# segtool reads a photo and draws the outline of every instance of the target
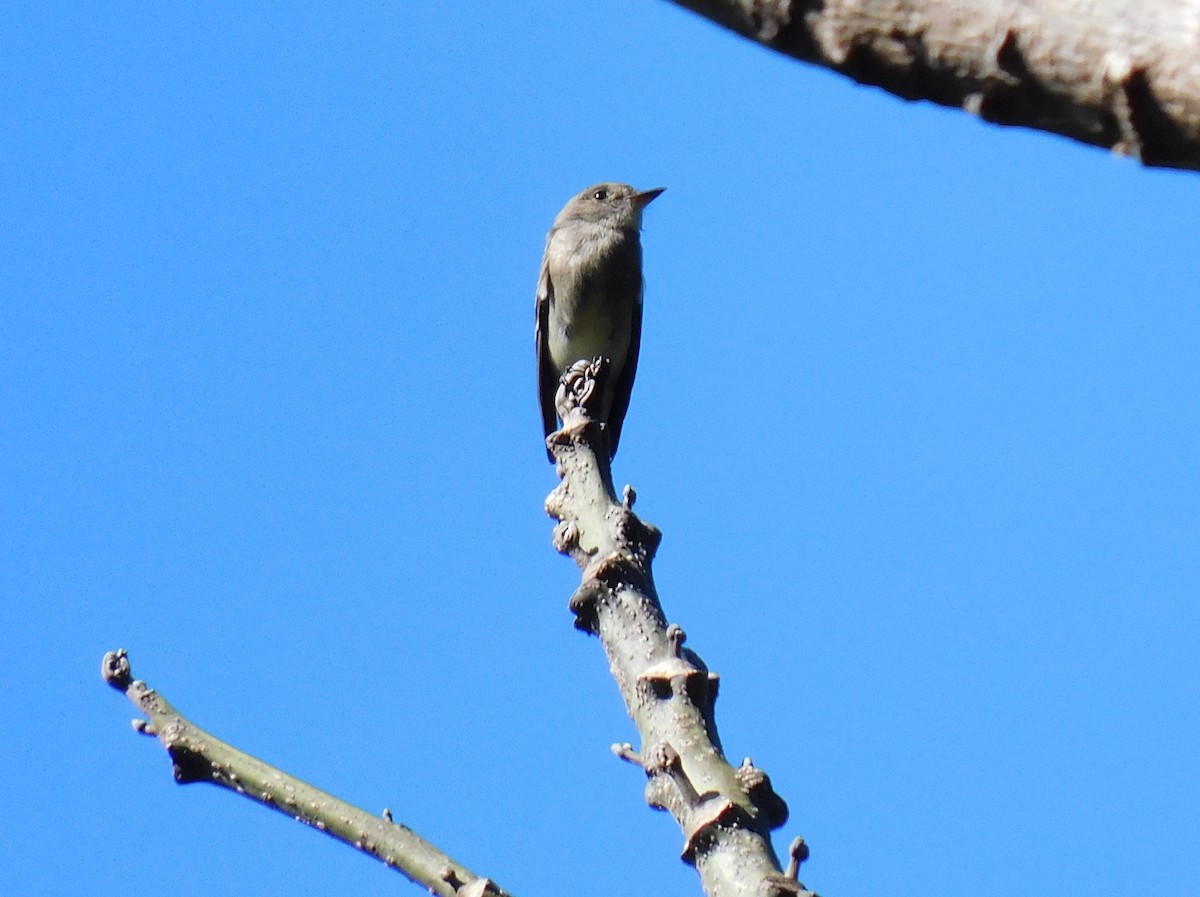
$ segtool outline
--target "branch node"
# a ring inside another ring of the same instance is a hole
[[[625,484],[622,491],[622,507],[630,512],[633,508],[637,498],[636,490],[629,484]]]
[[[609,747],[614,755],[623,760],[644,770],[643,760],[641,754],[634,749],[631,743],[626,742],[624,743],[614,743]]]
[[[677,750],[668,742],[661,742],[652,746],[644,762],[647,774],[652,775],[663,773],[672,773],[681,769],[681,758]]]
[[[777,829],[786,823],[789,813],[786,802],[774,791],[769,776],[761,769],[755,766],[750,757],[746,757],[734,772],[739,783],[756,808],[764,815],[771,829]]]
[[[569,499],[569,492],[564,478],[566,471],[560,461],[556,467],[556,474],[560,480],[559,484],[548,494],[544,502],[544,509],[549,516],[559,521],[563,521],[566,516],[565,506]]]
[[[786,876],[798,882],[799,867],[810,857],[810,851],[808,846],[803,837],[797,836],[791,843],[788,850],[789,860],[786,872]]]
[[[642,757],[643,767],[649,779],[646,788],[646,800],[649,805],[658,809],[670,810],[677,805],[680,811],[676,817],[682,819],[690,815],[700,802],[700,796],[683,769],[681,757],[676,749],[668,742],[660,742],[649,749]],[[690,833],[692,829],[690,825],[684,829],[688,836],[688,842],[693,841]]]
[[[686,640],[687,636],[685,631],[677,624],[673,623],[668,626],[666,634],[670,647],[672,655],[676,658],[681,658],[681,649]]]
[[[604,556],[594,559],[583,572],[583,579],[592,579],[601,581],[610,587],[615,588],[624,583],[639,582],[644,578],[643,572],[626,556],[619,552],[613,552]]]
[[[116,651],[107,652],[102,659],[101,669],[102,677],[112,687],[122,692],[126,692],[133,682],[128,654],[126,648],[121,648]]]
[[[573,520],[565,520],[558,523],[554,528],[552,534],[552,543],[555,550],[564,555],[568,554],[578,546],[579,538],[578,524]]]
[[[160,738],[172,761],[172,772],[177,784],[188,784],[210,780],[220,784],[223,778],[221,770],[202,756],[173,742],[169,730]],[[262,796],[255,798],[269,806],[273,805],[269,794],[264,792]],[[234,787],[244,793],[244,789],[239,785]]]
[[[684,830],[685,840],[681,855],[684,861],[694,865],[697,854],[707,850],[720,826],[744,826],[753,824],[745,809],[716,791],[699,794],[683,767],[682,758],[672,745],[665,741],[653,747],[644,761],[644,767],[651,781],[647,786],[647,801],[652,805],[669,810],[675,803],[680,811],[677,815]],[[785,888],[781,893],[788,893],[785,877],[779,875],[774,884]],[[664,785],[664,780],[669,780],[674,786],[675,794],[669,794]]]
[[[609,589],[603,581],[593,578],[585,578],[570,598],[568,606],[570,611],[575,615],[574,625],[576,629],[595,635],[598,631],[598,604],[609,595]]]
[[[688,809],[684,828],[685,840],[681,853],[682,860],[694,866],[697,854],[707,851],[716,839],[717,831],[720,827],[740,827],[749,823],[745,811],[732,801],[714,792],[706,796]]]
[[[596,453],[608,457],[608,430],[602,422],[600,403],[611,366],[608,359],[598,356],[590,360],[578,360],[562,374],[555,396],[555,409],[563,425],[547,438],[547,446],[553,456],[555,447],[570,445],[603,446],[604,451]],[[562,469],[561,459],[557,457],[560,476]]]
[[[473,877],[465,880],[453,867],[447,866],[441,871],[440,879],[453,888],[457,897],[485,897],[490,894],[502,894],[493,881],[484,877]]]
[[[151,722],[143,718],[133,718],[130,722],[135,733],[150,737],[157,737],[157,731]]]
[[[626,545],[632,556],[637,558],[641,564],[648,566],[661,542],[662,534],[656,527],[642,520],[627,507],[623,505],[614,505],[608,512],[607,517],[613,521],[618,537]]]
[[[637,694],[643,706],[676,698],[687,702],[700,709],[706,721],[706,725],[711,727],[709,721],[718,691],[719,676],[695,665],[693,661],[698,659],[692,652],[685,650],[678,656],[670,656],[652,665],[638,675]],[[716,734],[710,731],[710,736]]]
[[[690,802],[694,803],[697,795],[688,778],[683,771],[683,759],[679,757],[679,752],[672,746],[670,741],[660,741],[658,745],[651,748],[648,756],[643,761],[648,776],[658,776],[665,773],[683,783],[686,790],[690,791],[692,798]]]
[[[555,408],[565,427],[568,423],[580,417],[580,413],[589,418],[598,418],[598,414],[592,413],[600,410],[594,405],[601,398],[603,382],[609,372],[609,363],[600,355],[589,360],[581,359],[572,364],[561,376],[555,397]]]
[[[382,810],[381,816],[384,820],[390,824],[394,823],[394,820],[392,812],[390,808],[386,807]]]
[[[677,694],[687,694],[686,684],[683,678],[690,670],[684,662],[676,658],[669,658],[653,665],[638,675],[637,684],[638,696],[642,706],[649,706],[657,702],[669,700]]]

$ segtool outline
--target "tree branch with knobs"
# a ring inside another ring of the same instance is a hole
[[[569,603],[577,629],[599,637],[626,708],[639,732],[641,751],[626,743],[612,745],[615,755],[644,771],[646,803],[673,815],[684,835],[680,858],[696,868],[708,897],[814,897],[798,880],[799,867],[809,852],[802,838],[792,842],[785,871],[771,844],[771,832],[786,823],[789,811],[764,772],[747,759],[736,768],[725,759],[714,718],[719,679],[688,646],[683,628],[668,623],[653,582],[652,562],[662,534],[632,512],[636,494],[628,485],[617,495],[610,472],[636,369],[641,327],[641,211],[661,190],[639,192],[626,185],[600,184],[575,197],[558,216],[547,240],[536,302],[539,388],[547,448],[561,481],[544,502],[556,522],[551,539],[556,549],[574,560],[583,573]],[[390,807],[377,814],[358,809],[221,741],[191,722],[144,682],[134,678],[124,649],[105,654],[101,675],[143,713],[134,730],[157,738],[170,756],[178,783],[210,782],[265,805],[359,849],[441,897],[503,897],[507,893],[489,879],[472,872],[395,819]],[[572,356],[592,347],[600,354],[571,361]]]
[[[793,842],[785,872],[772,846],[770,832],[786,823],[789,812],[765,773],[748,759],[736,768],[726,761],[717,731],[714,708],[720,680],[686,644],[684,629],[667,621],[654,584],[651,565],[662,534],[633,513],[633,490],[627,486],[619,499],[612,482],[606,427],[596,416],[609,366],[604,358],[577,362],[565,373],[556,396],[556,411],[563,424],[546,440],[561,481],[545,501],[548,513],[557,520],[553,540],[556,549],[573,559],[582,571],[582,582],[569,602],[577,628],[599,637],[625,705],[638,730],[643,748],[637,752],[630,743],[613,744],[613,753],[641,769],[647,778],[645,797],[648,805],[671,813],[683,832],[682,860],[696,867],[708,897],[811,895],[798,880],[799,865],[809,854],[802,838]]]

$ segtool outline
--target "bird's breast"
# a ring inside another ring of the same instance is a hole
[[[578,360],[601,356],[608,357],[618,372],[625,363],[631,336],[634,309],[641,296],[640,247],[634,234],[631,241],[623,232],[598,228],[594,229],[572,228],[560,232],[554,237],[561,242],[551,247],[549,275],[553,286],[550,316],[549,350],[555,366],[562,370]]]

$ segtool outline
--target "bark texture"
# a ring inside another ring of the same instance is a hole
[[[781,53],[838,71],[861,83],[878,86],[907,100],[921,99],[963,109],[993,123],[1037,128],[1137,158],[1147,166],[1200,170],[1200,0],[884,0],[674,0],[679,4]]]
[[[593,417],[607,363],[580,361],[564,376],[556,404],[564,426],[547,439],[562,481],[546,500],[547,511],[558,520],[553,539],[556,548],[576,561],[582,571],[582,582],[570,602],[577,627],[599,637],[627,710],[638,728],[642,749],[624,743],[612,746],[617,755],[641,768],[647,777],[645,798],[652,807],[670,812],[683,831],[682,859],[696,867],[708,897],[814,897],[797,880],[798,864],[808,855],[801,839],[793,842],[788,872],[782,871],[769,834],[787,821],[788,809],[772,788],[768,777],[748,759],[736,768],[725,759],[713,714],[720,680],[685,643],[684,630],[668,622],[655,590],[650,564],[660,540],[659,531],[633,514],[634,492],[627,486],[618,500],[611,481],[607,433]]]

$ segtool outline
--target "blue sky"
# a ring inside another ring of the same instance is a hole
[[[659,0],[567,4],[211,4],[183,11],[118,1],[99,7],[13,1],[0,14],[0,302],[0,623],[16,653],[1,706],[11,825],[0,845],[0,891],[64,895],[170,883],[173,893],[421,893],[352,850],[216,789],[174,786],[164,752],[127,728],[132,709],[97,676],[102,652],[125,645],[139,674],[212,732],[365,808],[382,808],[516,894],[700,893],[671,820],[644,807],[640,774],[609,756],[609,743],[634,739],[597,643],[573,631],[566,606],[578,572],[552,551],[541,501],[556,482],[542,449],[534,387],[533,292],[546,227],[568,196],[599,179],[669,188],[645,215],[646,312],[641,365],[614,475],[639,489],[639,511],[665,531],[655,574],[668,613],[723,681],[717,721],[732,760],[752,754],[793,808],[778,846],[803,833],[814,851],[802,877],[828,897],[875,893],[1081,895],[1110,890],[1200,895],[1200,663],[1200,302],[1200,178],[1157,171],[1049,135],[991,127],[960,113],[903,101],[771,54]]]

